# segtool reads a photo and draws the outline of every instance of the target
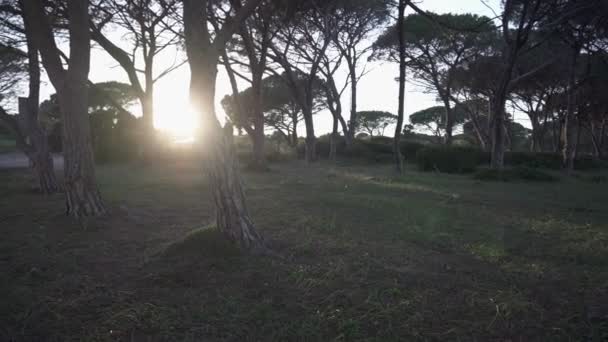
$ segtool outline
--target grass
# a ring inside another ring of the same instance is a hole
[[[560,177],[560,182],[481,182],[468,176],[416,172],[413,166],[400,178],[393,175],[389,166],[350,164],[305,166],[297,161],[273,165],[270,172],[244,174],[249,204],[255,222],[272,247],[285,258],[252,258],[231,247],[212,226],[212,201],[197,163],[182,162],[169,166],[111,165],[98,168],[101,189],[113,212],[110,218],[76,223],[62,216],[62,195],[45,199],[27,190],[31,181],[24,172],[0,171],[0,221],[4,230],[0,245],[0,290],[5,295],[0,305],[0,340],[174,341],[227,340],[233,341],[468,340],[602,340],[608,338],[608,183],[589,181],[605,177],[604,173],[584,173],[576,177]]]

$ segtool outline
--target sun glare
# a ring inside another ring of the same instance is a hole
[[[158,103],[155,112],[155,127],[159,130],[168,135],[176,142],[192,142],[198,127],[198,118],[194,109],[188,100],[184,101],[174,101],[174,99],[166,99],[167,100]]]

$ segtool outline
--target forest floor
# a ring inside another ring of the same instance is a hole
[[[605,177],[585,173],[553,183],[479,182],[469,177],[412,171],[395,178],[389,166],[345,163],[308,166],[296,161],[274,165],[268,173],[244,173],[251,215],[273,249],[284,258],[256,257],[241,254],[208,226],[212,221],[212,203],[199,167],[194,161],[162,166],[112,165],[98,167],[101,190],[113,213],[109,218],[76,222],[64,216],[62,194],[46,198],[32,192],[30,175],[24,170],[0,170],[0,294],[0,341],[281,341],[420,340],[513,341],[608,340],[608,184]]]

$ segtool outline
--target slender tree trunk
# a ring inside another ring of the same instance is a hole
[[[140,144],[140,156],[143,161],[148,162],[152,161],[154,159],[156,150],[156,138],[154,124],[154,110],[153,89],[153,85],[148,85],[141,101],[143,130]]]
[[[596,134],[596,129],[595,124],[593,120],[591,120],[591,122],[588,128],[589,128],[589,134],[591,139],[593,150],[593,155],[594,159],[599,160],[601,159],[601,148],[599,144],[598,138]]]
[[[253,150],[253,165],[255,169],[264,170],[266,169],[265,149],[265,139],[264,114],[262,108],[262,82],[263,72],[257,72],[253,75],[254,81],[252,87],[254,93],[253,102],[253,121],[254,125]]]
[[[19,115],[23,122],[26,134],[29,138],[33,151],[28,156],[35,172],[38,182],[38,186],[41,192],[46,195],[58,192],[60,188],[56,179],[55,171],[46,133],[41,126],[39,120],[40,75],[39,54],[33,39],[27,38],[27,44],[29,87],[29,91],[28,98],[19,98],[18,103]],[[30,25],[27,18],[24,16],[24,25],[27,26],[26,31],[30,30]]]
[[[506,115],[505,110],[506,94],[502,94],[496,96],[492,105],[493,113],[490,121],[491,123],[491,135],[492,139],[491,152],[491,168],[495,170],[502,170],[504,167],[505,141],[505,129],[504,120]]]
[[[574,162],[578,157],[580,144],[581,134],[581,128],[582,124],[580,119],[577,116],[576,120],[577,124],[576,123],[575,142],[573,149],[573,154],[572,158]]]
[[[305,149],[305,160],[307,163],[311,163],[315,161],[317,156],[316,151],[316,138],[314,130],[314,124],[312,112],[310,108],[303,108],[304,120],[306,128]]]
[[[448,100],[444,100],[445,112],[445,129],[444,144],[448,146],[451,146],[453,141],[453,129],[454,123],[452,110],[451,105]]]
[[[399,15],[398,19],[399,53],[399,94],[398,98],[399,102],[398,107],[398,115],[393,144],[393,151],[396,169],[399,174],[403,173],[403,157],[400,146],[401,144],[401,137],[404,118],[405,106],[405,93],[406,71],[406,60],[405,31],[404,33],[405,25],[405,10],[408,2],[405,0],[399,0],[398,9]]]
[[[357,112],[358,92],[358,80],[356,72],[356,68],[354,64],[351,60],[349,63],[349,70],[351,81],[351,110],[350,119],[348,127],[348,130],[344,132],[345,137],[346,141],[347,147],[351,147],[355,137],[356,123]]]
[[[21,128],[29,138],[32,149],[27,155],[29,159],[36,176],[39,190],[46,195],[58,192],[60,188],[56,179],[53,160],[51,156],[47,137],[44,131],[40,126],[37,115],[38,104],[31,99],[25,98],[19,98],[19,115],[22,122]]]
[[[563,141],[562,149],[563,167],[566,169],[567,173],[571,173],[574,169],[574,160],[575,154],[576,138],[573,133],[575,120],[576,96],[575,92],[576,82],[576,67],[580,51],[579,47],[574,47],[569,73],[569,77],[567,95],[567,107],[562,134],[562,143]]]
[[[329,160],[331,161],[335,161],[337,156],[337,146],[339,139],[339,135],[338,130],[339,126],[339,122],[336,116],[333,116],[333,128],[332,133],[330,137],[330,141]]]
[[[472,111],[468,109],[467,110],[468,116],[473,126],[473,129],[475,133],[476,137],[481,149],[484,151],[488,150],[487,149],[487,139],[485,135],[480,126],[478,119],[477,114]]]

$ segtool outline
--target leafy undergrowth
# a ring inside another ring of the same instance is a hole
[[[197,165],[187,163],[161,167],[114,166],[99,168],[103,192],[113,210],[110,218],[76,223],[61,216],[62,195],[45,199],[28,190],[30,178],[14,172],[0,172],[3,185],[0,203],[3,237],[0,241],[0,290],[5,295],[0,305],[0,341],[76,340],[105,341],[203,341],[453,340],[600,340],[608,338],[608,222],[606,185],[573,178],[556,183],[481,183],[466,176],[426,174],[412,171],[395,178],[388,168],[352,165],[307,167],[298,163],[274,165],[268,173],[246,173],[247,194],[254,221],[280,258],[249,256],[228,243],[214,227],[197,228],[212,222],[212,203]]]
[[[475,179],[483,181],[504,181],[502,182],[517,181],[544,182],[552,182],[560,180],[551,174],[536,168],[518,166],[518,167],[501,170],[484,169],[479,171],[474,174]]]

